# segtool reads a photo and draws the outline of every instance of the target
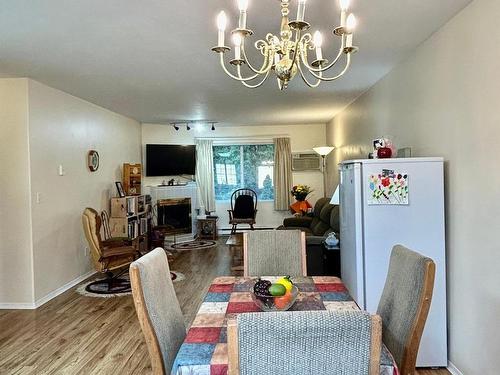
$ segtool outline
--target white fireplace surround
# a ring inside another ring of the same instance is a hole
[[[186,234],[176,235],[176,241],[191,241],[196,237],[197,227],[197,214],[196,209],[199,209],[198,188],[196,182],[190,182],[185,185],[163,186],[148,186],[145,188],[149,189],[149,193],[151,196],[151,201],[152,205],[156,205],[159,200],[164,199],[191,198],[191,208],[192,230],[192,234]]]

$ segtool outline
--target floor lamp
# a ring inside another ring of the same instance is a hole
[[[324,192],[325,198],[327,195],[327,175],[328,173],[326,167],[326,156],[331,153],[334,149],[334,147],[328,146],[324,146],[320,147],[316,147],[312,149],[322,157],[323,182],[324,186]]]

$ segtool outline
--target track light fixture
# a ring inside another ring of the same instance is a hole
[[[191,121],[186,121],[172,122],[170,123],[176,131],[179,131],[180,127],[180,126],[185,125],[187,131],[190,131],[194,123],[195,127],[195,131],[202,131],[204,125],[208,125],[207,126],[211,125],[211,130],[214,131],[216,130],[215,126],[218,122],[213,121],[199,120],[195,120]]]

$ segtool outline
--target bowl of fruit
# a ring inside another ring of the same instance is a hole
[[[298,295],[298,288],[294,285],[289,276],[286,276],[281,278],[274,283],[268,280],[265,280],[260,278],[256,281],[251,294],[254,302],[262,311],[286,311],[293,305]]]

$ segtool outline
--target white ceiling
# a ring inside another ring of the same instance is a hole
[[[426,39],[465,6],[470,0],[353,0],[352,8],[360,22],[354,41],[361,51],[354,56],[352,70],[339,81],[321,84],[320,89],[308,89],[297,76],[287,91],[280,93],[273,78],[257,90],[246,89],[225,75],[219,67],[217,56],[209,50],[216,42],[215,15],[223,8],[231,14],[230,28],[235,27],[237,20],[236,0],[0,0],[0,77],[18,76],[29,77],[114,111],[144,122],[162,123],[183,119],[209,119],[228,124],[287,124],[327,122],[338,111],[381,78],[397,63],[409,55],[416,46]],[[326,55],[331,56],[337,48],[329,31],[339,23],[337,0],[308,0],[305,19],[328,35],[324,43]],[[268,32],[276,32],[280,21],[279,0],[250,0],[248,23],[259,39]],[[292,0],[292,14],[296,14],[296,0]]]

